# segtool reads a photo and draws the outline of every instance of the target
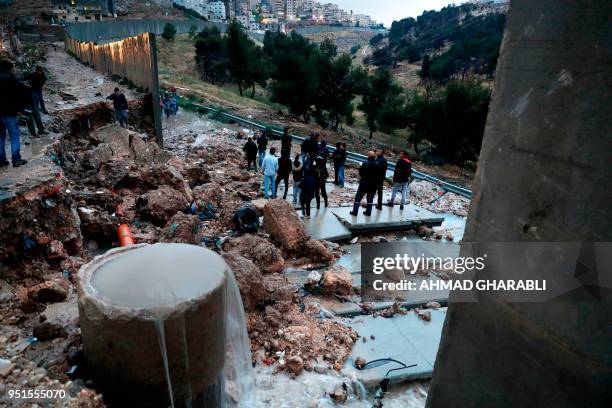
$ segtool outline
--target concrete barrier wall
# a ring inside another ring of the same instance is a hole
[[[155,83],[152,73],[151,42],[149,33],[144,33],[139,35],[104,44],[98,44],[91,42],[78,41],[67,36],[65,40],[66,49],[80,60],[88,64],[95,69],[106,74],[113,75],[128,79],[138,86],[149,92],[154,88]]]
[[[74,38],[67,32],[65,39],[66,50],[98,71],[110,75],[115,75],[127,79],[150,94],[152,102],[148,108],[153,110],[154,123],[153,124],[158,144],[163,145],[160,107],[158,103],[159,97],[159,88],[155,39],[155,34],[145,32],[137,35],[102,44],[89,41],[80,41]]]
[[[225,32],[226,25],[223,23],[198,20],[113,20],[111,21],[105,21],[85,23],[78,23],[70,25],[66,29],[67,34],[72,38],[81,41],[87,41],[101,43],[138,35],[146,32],[161,35],[163,31],[164,27],[167,23],[173,24],[176,28],[178,33],[188,33],[192,26],[196,26],[197,30],[200,31],[205,28],[214,26],[218,28],[221,32]]]

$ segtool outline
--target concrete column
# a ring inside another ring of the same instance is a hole
[[[156,141],[159,146],[163,148],[163,138],[162,115],[161,108],[159,104],[160,95],[159,92],[159,82],[157,58],[156,39],[156,35],[153,33],[148,33],[149,41],[151,64],[151,87],[150,91],[152,95],[154,123],[154,128],[156,137]]]
[[[612,241],[611,219],[612,137],[610,102],[612,93],[611,4],[609,0],[512,0],[496,76],[496,81],[477,172],[473,198],[464,238],[466,242],[503,242],[534,241],[581,242]],[[524,406],[587,407],[603,406],[609,401],[612,385],[612,304],[593,301],[519,304],[502,302],[491,296],[483,296],[478,303],[450,303],[427,403],[427,407],[520,407]],[[512,279],[516,271],[502,269],[500,278]]]
[[[225,308],[226,264],[220,256],[205,248],[182,244],[156,244],[125,247],[112,250],[83,266],[79,272],[78,294],[79,318],[86,367],[110,406],[150,407],[186,406],[189,402],[195,406],[217,407],[222,405],[223,371],[225,359]],[[95,275],[102,271],[112,273],[103,280]],[[140,257],[135,261],[129,257],[136,255]]]

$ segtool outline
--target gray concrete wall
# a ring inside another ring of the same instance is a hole
[[[155,39],[155,34],[145,33],[102,44],[86,41],[81,41],[74,39],[67,33],[65,40],[66,50],[98,71],[110,75],[115,75],[129,80],[137,86],[142,88],[151,94],[151,105],[148,109],[153,109],[154,126],[158,144],[163,145],[160,107],[158,102],[159,98],[159,87]]]
[[[147,32],[161,35],[166,23],[172,23],[176,28],[178,33],[188,33],[193,25],[196,25],[198,32],[207,27],[215,26],[224,33],[226,25],[223,23],[198,20],[113,20],[96,22],[72,24],[65,29],[70,37],[82,41],[86,41],[102,43],[141,34]]]
[[[607,0],[512,0],[487,123],[464,240],[468,242],[501,242],[536,241],[579,242],[612,241],[612,183],[612,117],[610,113],[612,50],[611,3]],[[586,299],[552,303],[503,303],[493,296],[481,296],[478,303],[450,303],[427,403],[428,407],[458,406],[463,407],[586,407],[607,406],[612,397],[612,304]],[[501,277],[512,280],[515,270],[500,270]],[[610,274],[610,270],[599,270],[600,274]]]

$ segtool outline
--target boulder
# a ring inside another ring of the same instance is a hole
[[[197,216],[183,213],[176,213],[166,225],[159,242],[183,243],[197,245],[201,243],[200,225],[200,221]]]
[[[89,239],[94,239],[98,241],[107,243],[116,240],[118,223],[110,214],[95,207],[80,207],[77,209],[81,224],[81,230],[84,236]]]
[[[266,290],[263,283],[263,277],[259,268],[250,260],[233,251],[232,253],[224,253],[223,257],[234,273],[238,285],[245,310],[249,311],[260,305],[263,305],[266,297]]]
[[[286,361],[286,369],[295,376],[297,376],[301,373],[304,368],[304,362],[302,358],[298,356],[290,356]]]
[[[285,263],[282,253],[278,248],[264,238],[250,234],[243,234],[242,236],[227,241],[224,245],[224,250],[237,253],[251,260],[263,271],[269,273],[276,273],[280,272],[284,269]]]
[[[82,166],[86,169],[98,169],[104,163],[110,161],[113,157],[113,151],[111,147],[107,144],[103,143],[90,150],[86,151],[81,162]]]
[[[96,176],[99,183],[104,187],[113,188],[123,180],[130,172],[133,162],[126,161],[122,159],[114,159],[106,162],[101,165]]]
[[[322,294],[329,295],[335,294],[343,296],[349,296],[352,292],[352,277],[349,271],[343,267],[339,266],[335,266],[323,273],[320,283]]]
[[[51,303],[64,301],[67,298],[68,292],[67,288],[62,284],[56,281],[47,281],[40,284],[36,285],[29,289],[28,294],[28,299],[34,301],[44,303]]]
[[[208,183],[212,180],[208,171],[204,166],[200,164],[187,167],[183,169],[182,173],[187,180],[191,188],[204,184]]]
[[[56,323],[44,322],[34,328],[33,332],[33,336],[37,338],[38,341],[45,341],[54,339],[60,337],[67,337],[67,333],[65,329],[60,325]]]
[[[177,212],[187,208],[189,203],[183,194],[176,190],[166,185],[162,185],[156,190],[149,191],[137,198],[136,203],[139,214],[145,219],[151,220],[155,225],[163,227]]]
[[[322,263],[328,265],[334,260],[334,255],[326,246],[323,242],[316,240],[309,240],[305,246],[305,255],[313,262],[318,263]]]
[[[293,252],[300,252],[304,248],[304,244],[310,239],[295,210],[290,203],[282,199],[272,199],[264,206],[264,228],[273,238],[287,250]]]
[[[158,186],[166,185],[182,193],[188,201],[193,201],[193,194],[189,185],[185,180],[183,176],[175,167],[168,165],[164,165],[162,166],[155,166],[145,169],[140,176],[140,180],[145,183],[148,188],[155,188]]]

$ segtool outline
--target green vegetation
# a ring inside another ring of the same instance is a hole
[[[173,42],[175,38],[177,32],[176,28],[173,24],[169,23],[165,23],[163,31],[162,34],[162,38],[170,42]]]
[[[357,44],[357,45],[352,46],[350,50],[351,55],[355,55],[361,48],[361,46]]]
[[[406,18],[399,21],[394,21],[388,35],[389,45],[378,49],[364,62],[378,66],[390,66],[404,60],[411,63],[423,60],[421,74],[422,78],[445,82],[455,77],[463,78],[469,73],[492,76],[495,70],[505,23],[505,15],[497,13],[474,17],[470,12],[476,7],[470,3],[457,6],[448,6],[439,11],[427,11],[417,18]],[[383,38],[373,37],[374,45],[378,45]],[[439,53],[447,44],[452,44],[449,50]]]
[[[414,92],[408,96],[404,109],[404,117],[405,125],[412,131],[410,139],[415,145],[426,139],[435,145],[435,151],[446,160],[453,163],[463,163],[467,161],[477,159],[481,146],[491,93],[490,90],[473,81],[451,81],[444,90],[429,87],[424,95]]]
[[[382,41],[385,37],[385,35],[381,33],[378,33],[370,39],[369,44],[374,47],[378,46]]]

